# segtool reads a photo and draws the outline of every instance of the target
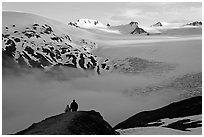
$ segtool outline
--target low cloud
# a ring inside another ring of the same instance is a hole
[[[154,79],[137,76],[128,76],[116,74],[102,75],[96,76],[86,72],[82,72],[65,68],[61,71],[57,71],[50,73],[46,73],[43,71],[38,69],[34,69],[27,71],[19,70],[16,76],[16,71],[9,70],[10,73],[5,73],[8,72],[8,67],[4,72],[4,77],[2,81],[2,112],[3,134],[15,133],[16,132],[24,129],[31,125],[32,123],[40,121],[47,117],[55,115],[63,112],[67,104],[70,104],[74,98],[79,104],[79,110],[89,110],[93,109],[100,112],[106,121],[107,120],[110,124],[114,125],[126,118],[130,115],[134,114],[137,108],[143,108],[143,105],[139,103],[142,100],[138,100],[122,92],[127,89],[131,89],[137,86],[144,86],[150,83],[155,82],[159,82]]]

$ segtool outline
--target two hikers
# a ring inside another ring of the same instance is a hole
[[[73,101],[70,105],[70,109],[68,104],[65,110],[65,112],[69,112],[73,111],[71,112],[77,111],[78,107],[78,105],[75,101],[74,99]]]

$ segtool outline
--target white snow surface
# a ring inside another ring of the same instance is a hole
[[[115,130],[118,132],[122,135],[186,135],[184,134],[191,135],[201,135],[202,133],[202,127],[194,128],[189,128],[187,129],[191,131],[184,131],[168,128],[163,127],[160,126],[156,127],[139,127],[135,128],[121,129]],[[202,120],[202,113],[201,115],[197,115],[184,117],[178,118],[168,119],[170,118],[161,119],[162,124],[164,121],[164,125],[163,123],[162,126],[166,126],[177,121],[185,119],[189,119],[193,121],[197,121]],[[149,123],[149,124],[158,123],[156,122],[151,122],[153,123]]]
[[[79,19],[79,21],[78,19],[76,23],[77,25],[78,26],[82,28],[107,28],[107,26],[103,25],[103,24],[96,20],[90,19]]]
[[[168,128],[160,127],[141,127],[139,128],[132,128],[121,130],[122,129],[116,130],[116,131],[120,133],[122,135],[201,135],[202,133],[202,129],[201,127],[194,129],[190,131],[182,131]]]

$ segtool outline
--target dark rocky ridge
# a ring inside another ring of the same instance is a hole
[[[17,132],[16,135],[116,135],[117,133],[112,128],[103,118],[100,114],[100,113],[93,110],[91,111],[87,111],[69,112],[65,113],[54,116],[47,118],[41,122],[32,124],[31,126],[24,130]]]
[[[162,119],[168,118],[171,119],[176,118],[180,118],[184,117],[185,118],[184,119],[170,124],[165,126],[165,127],[185,131],[189,130],[186,128],[192,128],[201,127],[202,125],[201,126],[202,121],[191,121],[190,119],[186,119],[185,117],[190,116],[198,115],[202,114],[202,96],[197,96],[195,97],[194,97],[177,102],[175,102],[161,108],[155,110],[145,111],[139,113],[131,117],[115,126],[114,129],[125,129],[139,127],[157,126],[161,126],[165,123],[162,123]],[[153,123],[155,124],[150,124]]]

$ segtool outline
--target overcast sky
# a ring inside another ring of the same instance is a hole
[[[164,3],[158,2],[128,2],[130,3],[122,2],[123,3],[115,2],[106,2],[102,3],[96,2],[97,3],[91,2],[83,2],[85,3],[79,2],[75,3],[71,2],[58,2],[60,3],[54,2],[46,3],[38,2],[34,3],[28,2],[29,3],[24,2],[20,2],[16,3],[12,2],[6,3],[5,2],[1,5],[3,10],[19,11],[31,13],[36,14],[47,17],[66,23],[70,21],[76,21],[77,19],[84,18],[94,19],[98,20],[104,24],[109,23],[113,25],[124,24],[128,23],[131,21],[137,21],[141,25],[148,26],[159,21],[174,22],[189,22],[197,20],[202,21],[202,2],[186,3],[182,2],[172,3],[168,2]]]

